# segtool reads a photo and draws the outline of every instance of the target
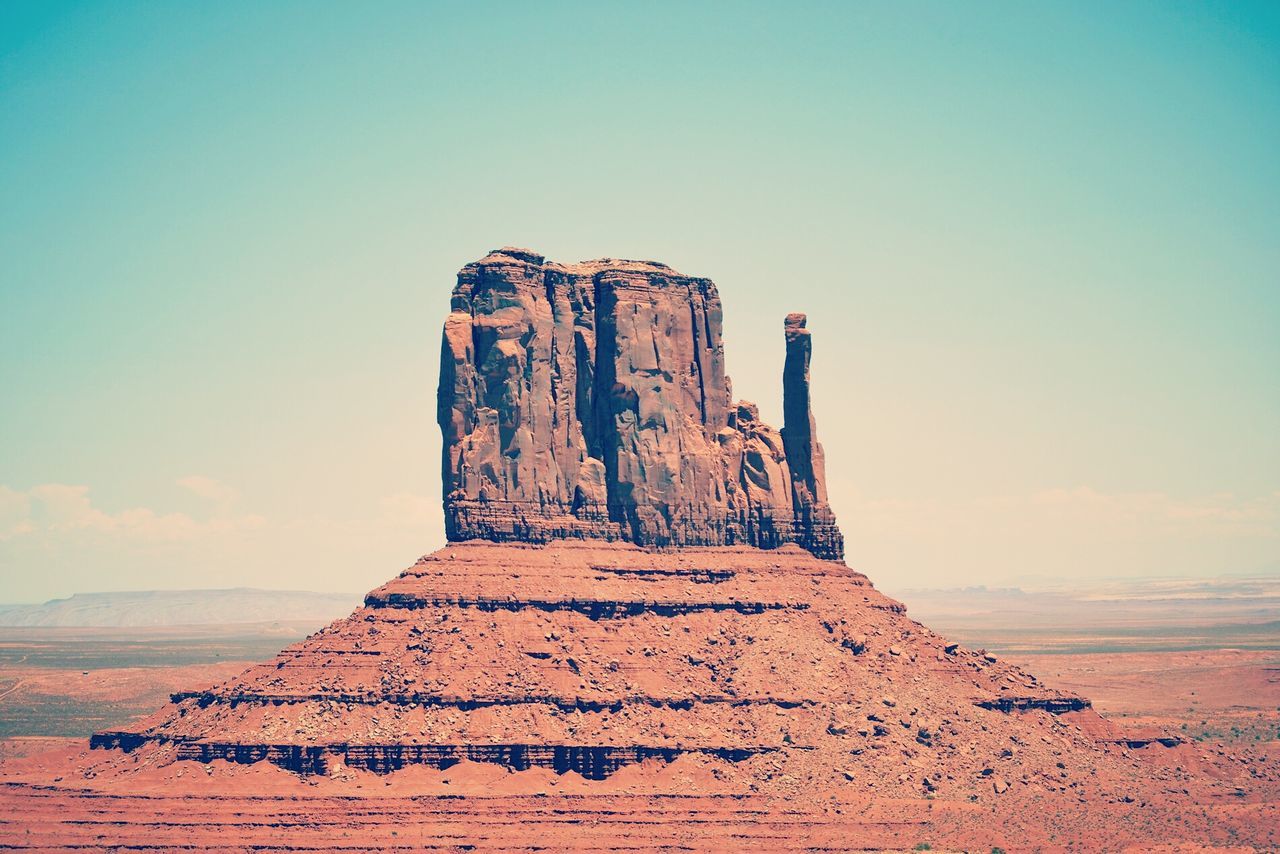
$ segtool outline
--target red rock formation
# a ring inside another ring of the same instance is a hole
[[[594,538],[660,546],[747,544],[767,548],[794,541],[820,557],[840,559],[844,540],[827,503],[820,445],[816,443],[808,391],[809,336],[802,315],[788,316],[785,388],[789,440],[759,420],[755,407],[745,401],[732,405],[725,371],[719,296],[711,280],[685,276],[660,263],[606,259],[563,266],[526,250],[506,248],[462,269],[444,329],[437,414],[444,438],[443,475],[448,539],[544,542],[557,538]]]
[[[1025,746],[1018,767],[1056,772],[1060,760],[1082,777],[1106,755],[1093,739],[1106,739],[1106,725],[1082,698],[1052,690],[1013,666],[958,647],[906,618],[903,608],[842,563],[821,560],[792,544],[771,551],[748,547],[686,547],[674,553],[648,551],[627,543],[561,542],[545,547],[468,541],[435,552],[366,597],[364,608],[212,690],[175,694],[171,705],[134,726],[93,736],[97,748],[169,750],[172,760],[266,762],[306,775],[350,766],[385,773],[416,764],[444,769],[464,759],[520,770],[538,766],[600,780],[628,764],[693,755],[760,772],[766,759],[816,781],[855,771],[860,778],[897,779],[904,749],[919,757],[920,773],[958,791],[987,785],[983,769],[1000,768],[1011,736]],[[1103,727],[1091,739],[1064,728],[1057,717],[1068,712]]]
[[[213,689],[180,693],[149,719],[92,737],[93,756],[63,788],[89,780],[178,779],[171,766],[217,768],[263,771],[277,765],[330,792],[352,773],[368,771],[444,790],[454,769],[505,791],[547,795],[538,775],[582,787],[572,815],[621,815],[608,793],[634,787],[646,838],[679,839],[663,822],[692,819],[651,818],[665,801],[643,792],[689,798],[689,783],[670,770],[695,768],[707,785],[752,809],[760,847],[818,833],[817,848],[848,849],[850,820],[865,834],[866,806],[839,799],[852,792],[951,803],[979,830],[952,838],[992,842],[993,803],[1008,804],[1000,816],[1034,822],[1049,806],[1083,814],[1160,797],[1163,784],[1137,755],[1188,750],[1176,737],[1128,738],[1095,713],[1086,699],[1055,689],[991,654],[963,649],[907,618],[905,610],[838,559],[842,541],[826,503],[822,455],[809,406],[810,339],[802,314],[787,317],[783,432],[763,424],[751,403],[728,404],[715,287],[651,262],[601,261],[567,267],[520,250],[503,250],[463,269],[445,330],[439,401],[450,538],[456,540],[369,594],[358,611]],[[520,847],[510,801],[496,798],[492,809],[450,806],[471,825],[449,843]],[[75,817],[45,838],[138,843],[147,834],[102,830],[99,804],[60,801]],[[742,848],[747,837],[715,831],[724,818],[705,821],[719,847]],[[33,815],[44,792],[25,788],[17,807]],[[1226,798],[1224,786],[1210,780],[1199,788],[1204,798]],[[886,846],[900,847],[897,830],[881,827]],[[328,816],[327,801],[297,814]],[[397,815],[371,828],[409,826]],[[155,824],[172,824],[167,807]]]
[[[803,314],[786,317],[783,432],[762,422],[753,403],[729,404],[720,333],[720,303],[713,285],[651,262],[597,261],[567,267],[509,248],[463,268],[445,327],[439,398],[449,538],[455,541],[368,595],[362,609],[212,691],[174,695],[172,705],[130,729],[97,734],[93,747],[168,750],[174,759],[271,763],[308,775],[344,765],[385,772],[416,764],[444,768],[464,760],[522,769],[539,766],[599,779],[628,764],[694,755],[740,765],[767,755],[788,762],[798,776],[891,774],[904,750],[932,768],[927,787],[984,785],[1011,733],[1022,743],[1054,746],[1022,757],[1023,764],[1040,765],[1086,743],[1054,719],[1068,713],[1106,729],[1082,698],[1046,689],[1032,676],[935,636],[837,559],[843,546],[825,497],[823,460],[809,403],[810,338]],[[1080,753],[1077,774],[1099,757]]]

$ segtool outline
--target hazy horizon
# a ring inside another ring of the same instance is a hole
[[[724,304],[726,357],[735,392],[780,421],[783,314],[805,310],[814,337],[813,402],[849,563],[885,590],[997,585],[1038,578],[1106,579],[1280,572],[1280,79],[1280,8],[1269,4],[703,4],[487,6],[391,2],[319,9],[298,3],[188,5],[15,2],[0,7],[0,211],[0,602],[32,602],[103,590],[226,588],[368,591],[443,543],[434,398],[440,331],[457,268],[504,244],[529,246],[556,260],[644,257],[717,281]]]
[[[1048,594],[1064,592],[1096,592],[1103,589],[1154,586],[1175,582],[1188,584],[1220,582],[1237,584],[1252,581],[1280,581],[1280,566],[1263,566],[1251,571],[1227,572],[1212,576],[1180,575],[1111,576],[1104,578],[1082,578],[1071,576],[1027,576],[1017,579],[1021,583],[967,583],[962,581],[934,586],[915,586],[892,582],[888,585],[876,584],[877,588],[892,596],[914,593],[944,593],[950,591],[979,591]],[[310,596],[347,596],[361,600],[369,591],[355,588],[326,590],[259,586],[236,586],[232,587],[187,587],[143,588],[137,587],[75,591],[66,595],[26,601],[0,601],[0,609],[29,607],[67,601],[77,597],[120,596],[138,596],[146,594],[221,593],[283,594],[298,594]]]

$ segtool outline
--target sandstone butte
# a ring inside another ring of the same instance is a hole
[[[782,330],[784,422],[780,430],[762,422],[754,405],[733,399],[726,371],[717,287],[658,263],[607,259],[567,265],[507,247],[461,269],[444,329],[438,399],[447,544],[370,593],[359,610],[225,683],[175,694],[168,706],[138,723],[93,735],[90,748],[41,755],[0,768],[0,847],[275,850],[662,848],[851,850],[906,849],[1104,850],[1278,845],[1275,768],[1217,763],[1173,734],[1119,729],[1096,713],[1086,698],[1063,692],[984,651],[967,649],[929,631],[844,562],[844,542],[827,499],[823,455],[810,405],[811,337],[803,314],[787,315]]]

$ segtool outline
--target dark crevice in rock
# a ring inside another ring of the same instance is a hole
[[[1015,711],[1042,710],[1056,715],[1085,710],[1091,708],[1091,702],[1081,697],[1002,697],[997,699],[980,701],[975,704],[981,708],[1009,713]]]
[[[103,731],[92,734],[90,741],[90,749],[119,749],[127,753],[132,751],[155,739],[144,734],[122,731]]]
[[[700,705],[725,705],[737,708],[751,706],[769,706],[785,709],[813,706],[813,701],[808,699],[742,698],[719,696],[668,698],[632,695],[599,700],[553,696],[456,697],[411,693],[360,694],[333,692],[321,692],[302,694],[269,694],[250,692],[185,691],[171,694],[171,702],[176,703],[194,700],[202,709],[211,705],[286,705],[310,702],[328,702],[357,705],[420,706],[430,708],[455,708],[464,712],[484,708],[532,705],[550,705],[566,711],[595,712],[617,712],[628,706],[643,706],[681,711],[689,711]]]
[[[1114,739],[1103,739],[1104,742],[1122,745],[1131,749],[1139,749],[1147,747],[1153,744],[1159,744],[1165,747],[1175,747],[1186,742],[1182,738],[1175,736],[1160,736],[1158,737],[1142,738],[1122,737]]]
[[[602,780],[621,767],[655,758],[668,763],[684,753],[702,754],[732,762],[739,762],[759,754],[778,750],[772,747],[711,748],[682,748],[659,746],[604,746],[525,744],[461,745],[333,745],[322,747],[287,745],[250,745],[189,742],[178,746],[178,758],[206,762],[221,759],[241,763],[251,763],[265,760],[299,774],[327,774],[330,762],[339,761],[347,766],[382,773],[389,773],[411,765],[421,764],[444,770],[464,761],[498,764],[519,772],[534,767],[549,768],[559,774],[575,772],[588,779]]]
[[[735,577],[736,573],[731,570],[637,568],[622,568],[594,565],[592,569],[622,577],[648,581],[659,581],[671,578],[686,578],[696,583],[705,583],[712,584],[725,582]]]
[[[559,774],[575,772],[588,779],[602,780],[621,767],[655,758],[669,763],[682,754],[700,754],[736,763],[760,754],[774,752],[781,748],[766,746],[713,747],[616,746],[528,744],[462,744],[458,745],[378,744],[341,744],[319,745],[226,743],[157,736],[141,736],[127,733],[105,732],[93,735],[91,748],[133,750],[145,743],[176,744],[178,759],[208,763],[219,759],[245,765],[264,761],[301,775],[327,774],[335,762],[379,773],[390,773],[411,765],[425,765],[444,770],[464,761],[492,763],[520,771],[535,767],[548,768]]]
[[[570,611],[582,614],[593,620],[631,617],[649,614],[665,617],[672,617],[707,611],[732,611],[743,614],[760,614],[774,610],[805,610],[809,608],[808,603],[729,601],[697,602],[689,601],[646,601],[497,599],[456,597],[426,597],[413,594],[392,593],[384,595],[369,594],[365,600],[365,605],[373,608],[397,608],[409,610],[440,607],[473,608],[488,612],[533,609],[547,612]]]

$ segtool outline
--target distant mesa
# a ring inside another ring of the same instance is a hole
[[[55,628],[86,627],[119,628],[214,625],[287,622],[321,625],[348,611],[359,598],[355,595],[332,593],[235,588],[207,590],[161,590],[81,593],[39,604],[0,606],[0,627]]]
[[[444,327],[437,416],[444,435],[443,479],[447,536],[452,542],[478,539],[543,543],[556,539],[623,540],[646,546],[749,545],[767,549],[794,542],[822,559],[843,558],[843,538],[827,501],[823,455],[809,403],[811,339],[804,314],[789,314],[785,320],[784,425],[781,432],[760,420],[755,404],[734,400],[725,368],[720,297],[712,280],[686,276],[658,262],[606,259],[561,265],[527,249],[499,248],[461,270]]]

